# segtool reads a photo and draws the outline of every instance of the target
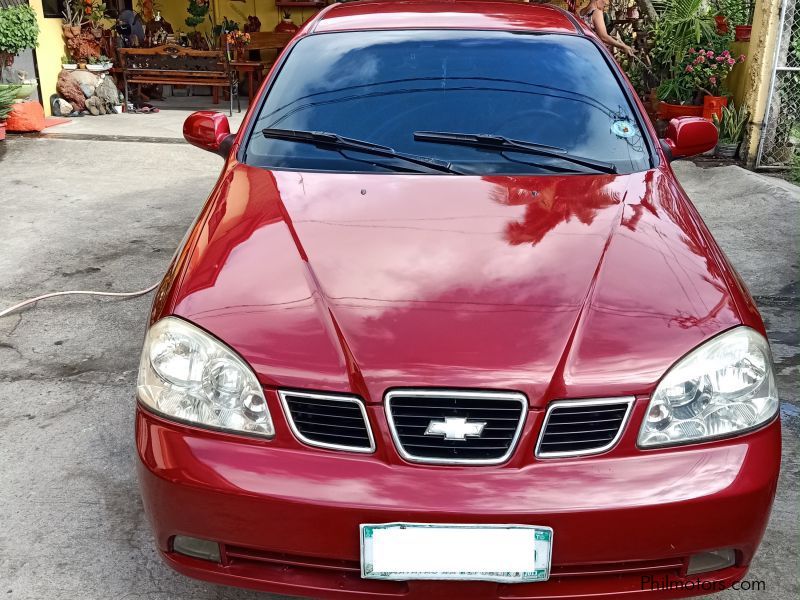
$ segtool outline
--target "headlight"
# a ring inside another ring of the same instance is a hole
[[[753,329],[740,327],[718,336],[697,348],[671,368],[657,387],[650,401],[638,438],[639,447],[664,446],[725,436],[753,428],[769,420],[775,415],[779,405],[770,350],[767,341]]]
[[[153,325],[147,333],[139,367],[138,394],[142,402],[165,416],[206,426],[272,438],[274,434],[274,427],[261,386],[249,366],[227,347],[204,331],[178,318],[166,317]]]

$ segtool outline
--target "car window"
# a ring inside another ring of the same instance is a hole
[[[463,172],[478,174],[551,173],[555,170],[593,172],[557,158],[413,139],[415,131],[428,131],[488,134],[555,147],[569,154],[612,163],[621,174],[649,169],[649,153],[631,106],[596,45],[579,36],[482,31],[411,30],[343,32],[311,35],[298,41],[287,58],[260,109],[245,150],[245,163],[266,168],[358,172],[389,172],[383,161],[360,153],[317,146],[295,140],[266,139],[261,133],[265,128],[324,131],[389,147],[397,151],[446,161]]]

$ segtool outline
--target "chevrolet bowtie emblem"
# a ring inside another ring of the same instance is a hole
[[[431,420],[428,425],[424,435],[431,436],[443,436],[447,440],[464,440],[468,437],[480,437],[487,423],[485,422],[468,422],[466,418],[456,417],[445,417],[444,420]]]

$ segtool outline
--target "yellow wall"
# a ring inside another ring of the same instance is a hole
[[[747,74],[749,71],[752,60],[749,42],[733,42],[730,50],[732,55],[737,58],[743,54],[747,57],[744,63],[737,64],[733,69],[731,73],[726,80],[725,84],[733,99],[736,106],[743,105],[747,89],[748,81]]]
[[[42,0],[30,0],[30,5],[37,13],[40,31],[36,53],[38,72],[44,108],[47,115],[51,113],[49,103],[50,96],[55,93],[56,82],[61,69],[61,57],[65,54],[65,49],[62,34],[62,20],[58,18],[43,18]]]
[[[770,84],[777,40],[780,24],[781,0],[762,0],[757,3],[753,21],[750,50],[753,59],[748,61],[747,81],[745,99],[751,118],[741,151],[741,155],[750,167],[754,165],[768,102]]]
[[[246,22],[248,15],[255,15],[261,20],[261,31],[272,31],[279,21],[281,14],[272,0],[249,0],[245,2],[225,0],[212,0],[212,5],[215,10],[217,22],[221,22],[224,16],[236,22],[242,27]],[[185,20],[188,15],[187,8],[189,0],[155,0],[155,10],[160,11],[162,16],[171,24],[176,32],[189,33],[194,30],[186,25]],[[295,8],[291,10],[293,21],[299,25],[315,14],[316,10]],[[198,31],[209,32],[210,28],[208,19],[204,24],[197,27]]]

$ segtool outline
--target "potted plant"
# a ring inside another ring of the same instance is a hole
[[[732,26],[735,30],[735,41],[749,41],[750,37],[755,6],[755,0],[717,0],[716,6],[719,13],[723,16],[726,23],[726,28]]]
[[[745,0],[743,3],[743,23],[739,24],[735,26],[735,37],[736,41],[749,41],[751,36],[752,25],[755,7],[755,0]]]
[[[673,78],[663,83],[659,88],[659,98],[663,101],[658,113],[661,119],[668,119],[677,116],[703,116],[710,119],[714,114],[720,119],[722,107],[728,102],[723,83],[735,65],[745,60],[744,54],[736,58],[727,50],[716,52],[709,48],[690,48],[681,64],[679,73]],[[679,106],[672,104],[676,99]]]
[[[92,26],[95,31],[99,30],[102,36],[102,30],[100,23],[106,16],[107,5],[102,2],[97,2],[94,0],[84,0],[85,5],[84,12],[88,17],[92,24]]]
[[[689,48],[709,42],[717,37],[712,11],[705,0],[683,0],[679,2],[658,2],[656,14],[646,11],[650,23],[639,37],[638,44],[648,64],[643,71],[641,96],[650,99],[655,111],[662,113],[661,118],[683,115],[691,116],[699,114],[699,110],[691,106],[695,103],[695,95],[683,75],[681,67]],[[630,66],[641,65],[641,61],[630,61]]]
[[[282,19],[278,23],[274,29],[275,32],[286,33],[295,33],[299,28],[292,20],[290,11],[285,8],[282,12]]]
[[[19,86],[6,86],[1,88],[0,89],[0,141],[4,140],[6,136],[6,118],[11,111],[17,95]]]
[[[113,65],[113,64],[107,56],[103,55],[98,56],[90,56],[88,59],[88,63],[86,66],[87,70],[94,72],[108,71]]]
[[[204,22],[209,12],[210,8],[209,0],[189,0],[187,11],[189,15],[185,20],[186,25],[196,31],[197,26]]]
[[[0,7],[0,76],[6,67],[10,67],[15,56],[25,50],[35,48],[38,42],[39,29],[36,14],[32,8],[26,4],[4,7]]]
[[[713,114],[713,122],[717,127],[719,134],[719,140],[716,149],[716,156],[724,158],[734,158],[738,152],[745,130],[749,117],[748,111],[743,107],[736,107],[732,102],[729,106],[722,107],[720,118]]]
[[[236,29],[226,34],[227,38],[227,46],[229,50],[229,59],[244,60],[245,47],[250,44],[251,38],[250,34]],[[233,56],[230,55],[232,51]]]
[[[63,55],[61,59],[62,69],[70,71],[76,70],[78,67],[77,63],[73,62],[71,58],[70,59],[67,55]]]
[[[103,70],[103,68],[99,61],[101,59],[97,56],[89,56],[87,62],[86,69],[93,72],[98,72]]]
[[[68,41],[72,38],[76,37],[80,35],[82,26],[85,20],[80,0],[66,0],[63,5],[62,18],[63,22],[62,27],[64,36]]]

